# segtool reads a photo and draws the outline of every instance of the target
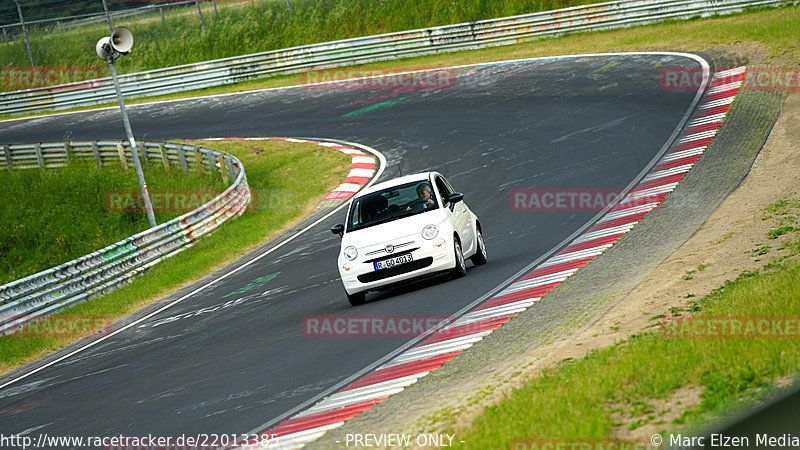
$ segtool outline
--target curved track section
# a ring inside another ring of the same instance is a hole
[[[613,245],[668,196],[701,156],[719,130],[745,76],[745,67],[716,73],[709,87],[708,94],[680,137],[639,183],[622,196],[619,202],[605,210],[600,218],[556,253],[536,265],[534,269],[517,279],[489,298],[481,301],[465,314],[456,314],[456,320],[425,336],[417,343],[379,367],[308,409],[261,434],[262,441],[274,447],[294,448],[316,439],[326,432],[382,402],[440,367],[525,310]]]
[[[436,86],[389,83],[350,86],[318,85],[131,107],[133,130],[147,139],[260,136],[324,136],[366,144],[386,154],[388,165],[384,178],[427,169],[442,170],[481,218],[491,263],[470,269],[467,277],[456,281],[428,280],[387,292],[370,295],[365,306],[351,309],[344,296],[335,267],[338,239],[328,231],[341,217],[326,219],[269,256],[104,341],[0,390],[0,427],[4,432],[68,436],[239,434],[273,424],[389,361],[400,349],[414,344],[416,338],[312,338],[303,334],[304,319],[311,316],[414,315],[451,316],[488,297],[586,228],[598,215],[597,211],[522,212],[511,209],[508,196],[515,189],[583,189],[622,190],[639,181],[671,145],[697,105],[698,91],[664,89],[660,79],[664,69],[703,71],[702,59],[682,54],[631,54],[564,57],[455,68],[435,72],[450,82]],[[0,122],[0,138],[4,143],[62,139],[66,133],[77,139],[118,138],[121,130],[108,130],[108,123],[118,123],[115,109]]]

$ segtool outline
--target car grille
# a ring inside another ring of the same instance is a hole
[[[365,256],[371,256],[379,254],[383,255],[387,254],[384,248],[382,248],[377,250],[371,251],[366,253]],[[416,242],[411,241],[407,242],[398,244],[394,244],[393,246],[395,250],[398,249],[412,245]]]
[[[387,269],[371,272],[358,276],[358,280],[363,283],[367,283],[376,281],[407,273],[427,267],[431,265],[433,261],[433,257],[427,257]]]

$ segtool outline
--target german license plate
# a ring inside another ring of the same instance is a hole
[[[386,260],[374,262],[374,267],[376,271],[379,270],[386,269],[402,264],[412,262],[413,258],[411,254],[407,254],[399,256]]]

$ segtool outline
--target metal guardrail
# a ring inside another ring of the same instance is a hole
[[[504,18],[335,41],[130,74],[120,76],[120,81],[127,97],[133,98],[167,94],[229,84],[264,77],[428,54],[511,44],[542,37],[574,32],[626,27],[670,19],[684,19],[739,12],[748,7],[793,3],[797,0],[622,0]],[[101,79],[19,91],[0,93],[0,114],[6,114],[65,109],[111,102],[116,98],[111,78]]]
[[[142,158],[150,164],[159,163],[167,167],[180,167],[185,173],[193,169],[221,175],[225,180],[233,180],[232,184],[222,193],[193,211],[92,253],[52,268],[0,286],[0,335],[14,332],[27,322],[85,300],[105,294],[127,283],[134,277],[157,263],[190,247],[201,236],[213,230],[231,217],[243,214],[250,200],[250,193],[243,165],[237,158],[227,153],[205,147],[168,143],[138,142]],[[52,168],[63,166],[69,161],[79,159],[93,159],[101,166],[120,159],[126,165],[132,156],[129,145],[118,141],[94,141],[88,142],[41,143],[2,146],[2,155],[9,169]]]

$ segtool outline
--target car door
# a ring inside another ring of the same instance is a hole
[[[448,182],[440,175],[435,175],[435,183],[441,197],[449,219],[460,236],[463,254],[468,255],[474,252],[474,232],[468,211],[465,202],[461,201],[454,205],[451,203],[444,203],[444,200],[448,198],[454,191]]]

